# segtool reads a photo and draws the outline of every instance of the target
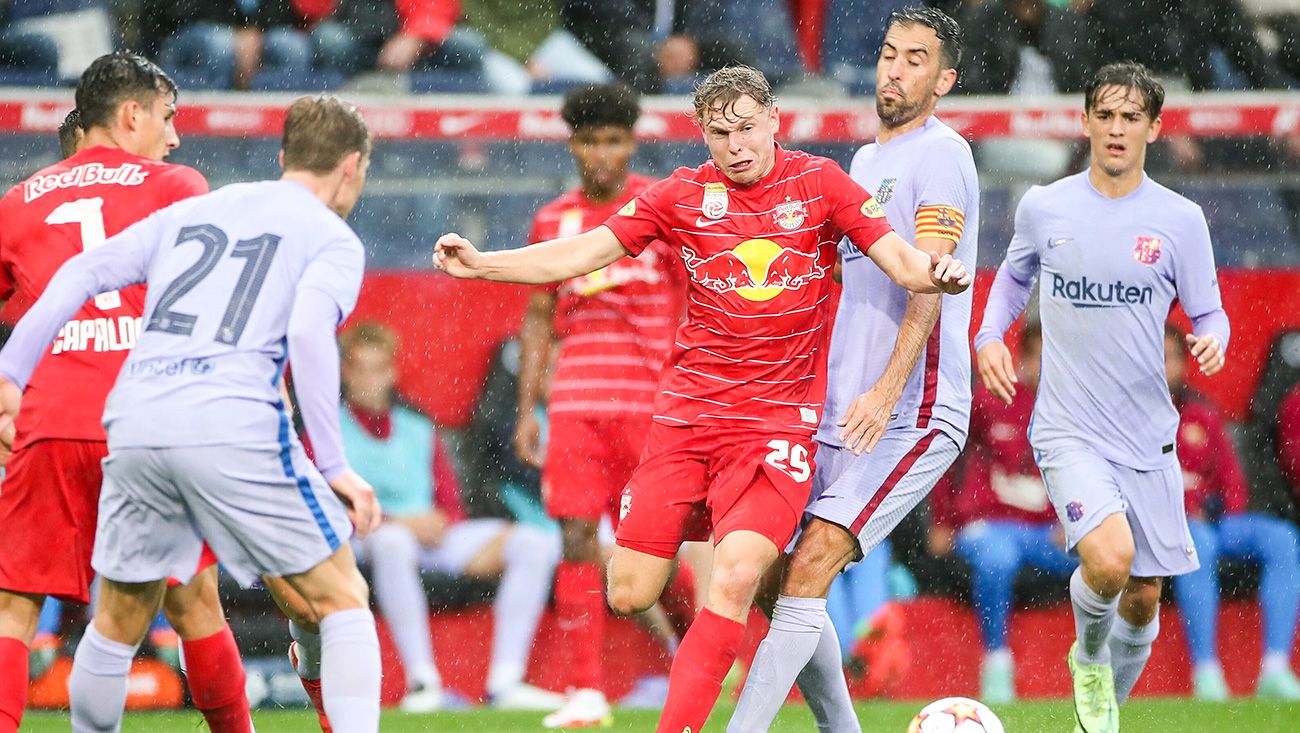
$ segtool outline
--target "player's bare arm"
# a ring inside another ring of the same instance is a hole
[[[554,336],[554,320],[556,297],[553,292],[538,290],[532,293],[520,332],[520,372],[519,376],[517,421],[514,439],[514,447],[517,455],[525,464],[541,469],[544,457],[541,447],[541,427],[534,411],[540,400],[546,369]]]
[[[940,296],[935,294],[910,293],[894,348],[884,372],[871,389],[857,397],[837,424],[842,427],[840,438],[856,455],[871,451],[884,433],[890,419],[893,408],[904,391],[908,378],[938,320],[940,309]],[[924,253],[932,251],[949,257],[955,249],[955,242],[947,238],[925,237],[917,240],[916,248]]]
[[[526,284],[541,284],[561,281],[587,274],[612,263],[629,254],[611,230],[603,225],[588,232],[514,250],[484,253],[479,251],[470,241],[454,233],[443,235],[436,243],[434,261],[436,266],[454,277]]]
[[[933,249],[927,254],[914,247],[895,233],[891,232],[878,239],[868,250],[868,256],[896,284],[915,293],[934,293],[959,294],[969,287],[974,278],[963,263],[947,254],[941,256]]]
[[[1213,334],[1196,335],[1188,334],[1186,338],[1188,347],[1192,356],[1196,358],[1202,374],[1209,376],[1214,374],[1221,370],[1226,362],[1226,354],[1221,341],[1217,335]]]

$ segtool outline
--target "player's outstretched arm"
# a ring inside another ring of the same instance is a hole
[[[539,284],[557,282],[587,274],[612,263],[629,254],[610,229],[602,225],[586,233],[511,250],[485,253],[478,251],[470,241],[454,233],[444,235],[437,241],[433,258],[436,266],[454,277],[526,284]]]
[[[936,293],[958,294],[966,290],[974,279],[962,262],[946,254],[940,256],[937,252],[923,253],[895,233],[891,232],[884,235],[869,248],[867,254],[880,269],[896,284],[916,293]]]

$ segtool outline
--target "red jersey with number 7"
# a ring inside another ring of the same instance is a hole
[[[605,222],[623,245],[634,256],[656,239],[666,242],[682,260],[689,276],[688,309],[660,384],[654,419],[666,425],[748,427],[785,433],[812,434],[819,423],[826,390],[826,351],[830,334],[831,278],[838,243],[845,236],[864,253],[891,229],[881,208],[866,190],[829,159],[777,147],[773,169],[762,179],[744,187],[729,181],[712,161],[694,169],[680,169],[639,196]]]
[[[0,298],[8,300],[2,320],[13,324],[32,305],[64,262],[169,204],[209,191],[205,178],[195,170],[134,155],[117,148],[92,147],[42,170],[10,190],[0,201]],[[139,331],[145,296],[143,285],[122,290],[101,294],[86,303],[62,330],[30,378],[16,427],[15,449],[43,439],[106,440],[101,421],[106,398]]]

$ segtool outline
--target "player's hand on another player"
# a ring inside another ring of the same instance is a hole
[[[544,462],[544,454],[541,447],[541,426],[535,414],[530,411],[526,411],[519,414],[514,435],[514,447],[517,457],[527,465],[540,470]]]
[[[872,451],[884,433],[890,419],[892,410],[900,395],[875,385],[868,391],[858,396],[851,404],[844,416],[836,424],[842,427],[840,438],[846,447],[858,455]]]
[[[936,252],[931,251],[929,255],[930,259],[930,276],[933,283],[944,293],[954,295],[963,292],[971,285],[973,277],[962,262],[947,254],[941,256]]]
[[[381,509],[373,488],[367,481],[350,469],[330,482],[330,486],[348,508],[349,518],[353,524],[358,538],[362,539],[379,527],[383,517]]]
[[[1226,354],[1217,336],[1210,334],[1199,336],[1188,334],[1186,338],[1191,355],[1197,359],[1201,373],[1208,376],[1216,373],[1222,369],[1226,360]]]
[[[0,377],[0,467],[6,463],[11,453],[15,432],[14,423],[20,409],[22,397],[22,392],[18,387],[7,379]]]
[[[977,352],[977,365],[980,377],[986,389],[1004,402],[1010,405],[1016,393],[1016,385],[1018,381],[1010,353],[1005,344],[999,341],[994,341],[986,345]]]
[[[437,268],[456,278],[468,279],[480,277],[486,259],[470,241],[455,233],[448,233],[439,238],[436,243],[433,258]]]

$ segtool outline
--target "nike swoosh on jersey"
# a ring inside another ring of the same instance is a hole
[[[695,225],[699,227],[706,227],[725,222],[727,219],[706,219],[703,217],[696,217]]]
[[[1048,243],[1048,248],[1054,248],[1068,243],[1074,240],[1072,238],[1049,238]]]

